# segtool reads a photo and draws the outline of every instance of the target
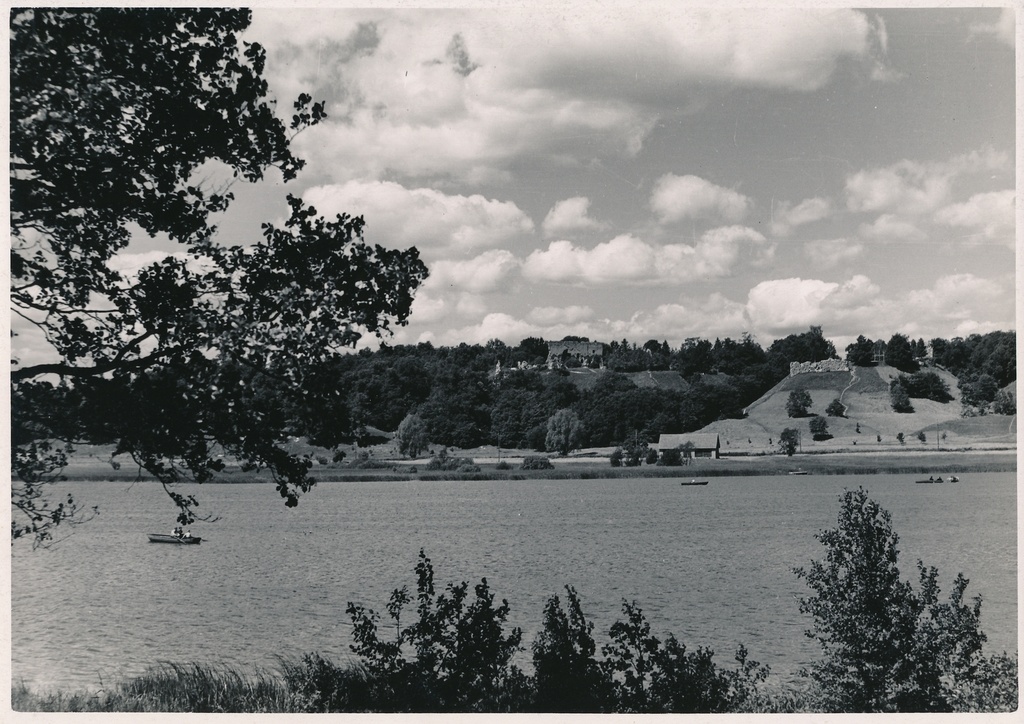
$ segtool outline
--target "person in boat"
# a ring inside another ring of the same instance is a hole
[[[184,534],[181,526],[176,526],[173,530],[173,535],[178,538],[182,538]]]

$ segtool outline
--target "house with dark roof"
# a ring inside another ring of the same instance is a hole
[[[661,434],[655,448],[661,453],[666,450],[675,449],[681,449],[689,443],[693,446],[688,452],[684,453],[684,457],[695,458],[707,458],[716,459],[720,458],[720,439],[718,433],[686,433],[682,434]]]

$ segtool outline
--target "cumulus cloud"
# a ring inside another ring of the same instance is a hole
[[[491,250],[468,260],[443,260],[432,263],[429,268],[430,274],[424,285],[426,290],[455,289],[479,294],[497,291],[503,288],[519,269],[520,263],[512,253],[506,250]]]
[[[656,183],[650,199],[650,207],[662,223],[676,222],[688,218],[709,218],[735,222],[743,219],[752,204],[746,196],[693,175],[678,176],[670,173],[661,177]]]
[[[972,38],[979,36],[991,36],[1011,47],[1015,46],[1015,21],[1013,8],[1003,8],[995,21],[990,23],[977,23],[970,26],[970,34]]]
[[[826,218],[831,212],[831,202],[827,199],[819,197],[813,197],[805,200],[794,206],[787,202],[782,202],[772,208],[771,232],[778,236],[787,236],[797,227]]]
[[[908,160],[904,160],[887,167],[863,170],[850,175],[846,180],[847,208],[856,212],[874,212],[887,211],[908,215],[918,215],[933,212],[948,201],[953,181],[964,174],[1007,169],[1010,163],[1008,155],[989,149],[958,156],[944,162],[925,163]]]
[[[448,195],[431,188],[408,188],[390,181],[350,181],[344,184],[313,187],[303,194],[304,199],[321,213],[329,216],[344,212],[363,216],[367,224],[365,231],[368,240],[390,247],[417,246],[424,254],[461,253],[506,244],[534,231],[533,221],[513,202],[488,199],[480,195]]]
[[[704,233],[696,245],[674,244],[658,245],[649,243],[631,234],[623,234],[589,249],[565,240],[552,241],[547,249],[532,252],[523,263],[522,276],[531,281],[592,286],[619,284],[641,284],[664,285],[701,278],[717,278],[730,275],[742,259],[755,266],[771,259],[775,249],[759,232],[744,226],[717,227]]]
[[[922,241],[928,237],[916,224],[892,214],[883,214],[870,224],[862,224],[859,228],[859,234],[863,237],[874,240],[894,243]]]
[[[805,250],[812,263],[817,267],[826,268],[833,268],[839,266],[859,257],[864,253],[865,249],[863,244],[851,241],[845,238],[817,240],[807,242],[804,246]]]
[[[360,177],[452,175],[478,181],[506,178],[508,160],[526,154],[591,158],[595,151],[635,155],[660,114],[687,106],[710,87],[748,87],[811,91],[823,87],[842,58],[860,62],[868,73],[885,59],[875,37],[880,29],[857,10],[755,8],[751,10],[668,8],[640,12],[636,7],[607,7],[599,13],[524,6],[503,8],[501,22],[494,22],[493,10],[304,10],[257,8],[246,39],[258,41],[268,49],[268,75],[276,95],[288,99],[308,90],[328,101],[329,120],[296,138],[297,147],[337,180]]]
[[[951,336],[950,324],[955,324],[958,331],[974,328],[987,330],[1014,328],[1013,275],[1003,279],[984,279],[968,273],[942,276],[929,288],[908,290],[897,295],[885,296],[880,287],[866,276],[856,275],[842,283],[813,279],[792,278],[763,281],[749,291],[744,312],[752,328],[760,337],[769,339],[804,330],[811,325],[822,325],[838,338],[854,338],[858,333],[873,338],[886,338],[896,331],[916,337]]]
[[[542,224],[544,235],[548,237],[552,237],[578,230],[593,230],[605,228],[608,226],[588,216],[590,201],[587,197],[573,197],[558,202],[547,214]]]
[[[531,310],[528,316],[530,321],[540,326],[547,327],[562,324],[573,324],[593,318],[594,312],[589,306],[572,305],[565,307],[536,307]]]
[[[1011,189],[1003,191],[975,194],[967,202],[952,204],[939,210],[935,217],[938,222],[952,226],[963,227],[975,232],[976,239],[985,239],[1001,241],[1013,248],[1015,244],[1015,191]]]

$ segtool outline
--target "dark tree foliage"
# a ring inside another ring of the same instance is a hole
[[[288,149],[292,135],[324,118],[323,105],[301,95],[287,127],[276,116],[263,79],[264,51],[259,45],[238,42],[251,14],[244,9],[77,9],[37,8],[12,11],[10,47],[11,306],[21,326],[50,346],[52,360],[24,365],[15,359],[12,370],[13,538],[28,536],[43,543],[61,521],[74,520],[73,500],[52,508],[41,487],[56,474],[71,443],[108,444],[159,478],[179,508],[179,521],[192,522],[194,501],[170,488],[182,479],[206,480],[218,469],[221,452],[270,471],[289,506],[312,484],[306,464],[275,445],[290,425],[326,441],[342,432],[314,421],[343,403],[316,373],[367,332],[382,335],[407,319],[413,293],[427,273],[415,250],[391,251],[363,242],[363,219],[342,215],[330,221],[289,196],[290,216],[281,227],[264,225],[262,239],[247,247],[221,246],[209,217],[231,204],[229,189],[204,189],[194,176],[201,165],[218,164],[239,179],[256,182],[272,167],[291,180],[304,165]],[[134,227],[180,244],[182,252],[127,275],[108,262],[127,245]]]
[[[778,446],[780,452],[789,456],[794,455],[798,448],[800,441],[800,435],[799,431],[793,428],[785,428],[779,436]]]
[[[672,354],[670,363],[673,369],[679,372],[685,379],[689,380],[700,374],[710,373],[714,365],[714,358],[712,354],[713,346],[709,340],[697,338],[687,338],[678,350]]]
[[[948,386],[936,372],[924,370],[908,375],[898,375],[898,381],[910,398],[927,399],[942,403],[948,402],[953,399]]]
[[[826,414],[831,417],[845,417],[846,408],[839,398],[835,398],[826,408]]]
[[[865,367],[875,365],[874,352],[875,342],[861,335],[859,335],[854,343],[847,346],[846,351],[846,359],[852,365]]]
[[[819,441],[830,439],[833,436],[829,433],[827,421],[824,417],[817,415],[811,418],[809,422],[809,428],[814,440]]]
[[[717,338],[712,350],[712,355],[714,362],[714,368],[718,373],[735,376],[748,375],[754,375],[766,364],[767,357],[764,351],[749,334],[744,334],[742,339],[738,342],[729,338],[722,340]],[[789,372],[787,363],[785,374]]]
[[[826,360],[836,356],[836,350],[833,343],[824,338],[821,326],[811,326],[808,331],[798,335],[794,334],[774,341],[767,351],[767,359],[772,369],[773,373],[778,379],[782,379],[789,374],[789,366],[791,362],[802,362]]]
[[[527,337],[521,341],[513,351],[512,358],[514,362],[522,362],[528,365],[543,365],[547,359],[548,351],[547,343],[542,339],[534,337]]]
[[[426,424],[429,438],[433,443],[462,448],[473,448],[488,442],[491,425],[491,386],[486,372],[474,371],[460,352],[448,357],[435,372],[430,397],[417,409]]]
[[[895,379],[890,384],[890,401],[893,411],[900,413],[910,413],[914,412],[914,408],[910,400],[910,397],[899,379]]]
[[[559,597],[555,594],[549,598],[544,609],[544,627],[534,641],[532,647],[534,669],[535,709],[539,712],[593,712],[605,710],[609,700],[609,683],[595,658],[596,646],[592,633],[594,624],[584,616],[577,593],[572,586],[566,586],[566,606],[563,610]]]
[[[806,390],[792,390],[787,398],[786,407],[787,415],[793,418],[806,417],[809,413],[809,409],[813,402],[810,393]]]
[[[898,563],[898,536],[892,529],[891,515],[868,497],[864,488],[843,493],[837,528],[823,531],[816,536],[826,550],[825,560],[813,561],[809,569],[797,568],[794,572],[807,582],[814,594],[801,600],[801,611],[812,616],[814,625],[806,634],[821,643],[823,658],[809,669],[829,712],[952,712],[957,690],[974,679],[986,636],[979,628],[981,600],[976,597],[972,606],[963,601],[968,580],[958,574],[947,603],[939,601],[938,571],[918,562],[919,590],[901,579]]]
[[[386,607],[396,633],[395,638],[383,639],[378,630],[379,614],[360,605],[349,602],[346,610],[353,624],[351,649],[363,662],[375,683],[376,712],[498,712],[506,710],[509,700],[522,699],[527,679],[512,662],[512,657],[521,650],[522,631],[518,628],[504,632],[510,607],[505,599],[497,607],[485,577],[476,585],[471,596],[468,583],[448,584],[442,593],[435,590],[433,565],[421,549],[417,567],[416,619],[402,626],[402,612],[413,600],[406,587],[394,590]]]
[[[910,341],[906,336],[898,333],[892,336],[886,345],[885,354],[885,363],[903,372],[915,372],[919,369],[919,365],[915,358],[914,350]]]

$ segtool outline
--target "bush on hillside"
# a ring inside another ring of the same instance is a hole
[[[833,417],[845,417],[846,408],[845,407],[839,398],[835,398],[826,408],[826,415]]]
[[[910,398],[927,399],[942,403],[950,402],[953,398],[948,386],[937,373],[930,371],[920,371],[909,375],[899,375],[898,380]]]
[[[825,418],[821,416],[815,416],[810,420],[809,425],[810,431],[814,440],[819,441],[827,440],[832,438],[832,436],[829,432],[827,422]]]
[[[890,403],[893,410],[898,413],[913,413],[914,409],[909,396],[899,380],[893,380],[890,386]]]
[[[808,416],[808,411],[812,404],[812,399],[808,391],[804,390],[794,390],[789,393],[786,404],[786,410],[789,417],[796,418]]]

